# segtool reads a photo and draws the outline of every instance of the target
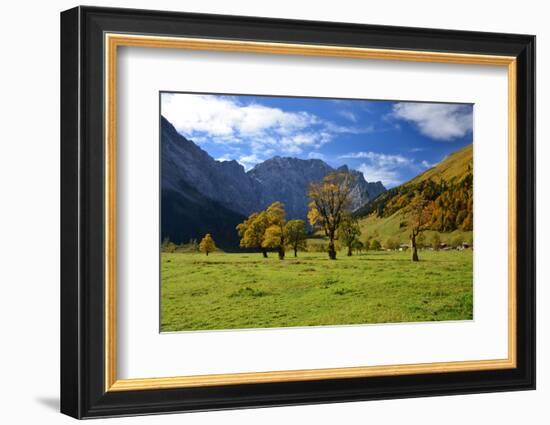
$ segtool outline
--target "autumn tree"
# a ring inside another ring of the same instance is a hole
[[[421,232],[427,229],[430,222],[431,222],[432,212],[431,205],[429,201],[423,197],[421,193],[417,193],[413,198],[408,207],[409,226],[412,257],[413,262],[419,261],[417,249],[417,238]]]
[[[287,244],[293,249],[294,253],[294,257],[297,257],[297,250],[306,248],[306,233],[305,222],[302,220],[291,220],[286,223]]]
[[[240,246],[244,248],[257,248],[261,250],[264,258],[267,258],[267,250],[264,244],[265,232],[270,225],[266,212],[253,212],[244,222],[239,224],[236,228],[240,238]]]
[[[199,248],[200,252],[205,253],[207,257],[209,253],[212,252],[216,251],[217,248],[211,234],[209,234],[209,233],[204,236],[199,245]]]
[[[352,250],[356,242],[361,234],[361,230],[357,221],[357,220],[348,213],[345,213],[343,217],[339,226],[338,231],[338,238],[343,245],[347,247],[347,256],[352,256]]]
[[[407,207],[414,195],[419,194],[431,203],[431,221],[429,225],[430,230],[442,232],[451,232],[455,230],[473,231],[473,179],[472,168],[468,165],[467,172],[463,177],[455,176],[446,180],[441,178],[437,181],[433,179],[425,180],[415,183],[409,183],[390,189],[365,206],[361,208],[361,215],[365,216],[374,213],[380,217],[389,217]]]
[[[333,172],[324,177],[323,181],[310,184],[309,193],[310,199],[308,217],[309,223],[314,227],[322,229],[329,240],[328,249],[328,254],[330,259],[336,259],[335,239],[337,235],[336,233],[342,220],[343,215],[349,207],[350,201],[350,194],[353,186],[354,178],[350,173],[344,172]]]
[[[287,238],[286,231],[286,222],[285,218],[286,214],[282,203],[277,201],[271,204],[265,211],[268,226],[265,231],[264,237],[262,242],[262,246],[264,249],[269,248],[276,248],[278,253],[279,259],[283,260],[285,256],[285,246]]]

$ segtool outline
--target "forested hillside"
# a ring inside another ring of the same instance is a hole
[[[473,155],[472,144],[454,153],[437,165],[404,184],[386,191],[357,211],[355,215],[360,218],[365,226],[368,219],[370,229],[390,226],[391,230],[387,228],[383,229],[385,236],[391,236],[392,232],[396,234],[406,232],[407,208],[413,198],[417,195],[421,195],[430,205],[430,220],[426,226],[428,230],[439,232],[448,232],[461,231],[468,232],[473,230]]]

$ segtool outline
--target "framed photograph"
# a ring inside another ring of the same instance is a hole
[[[120,9],[78,7],[61,13],[61,223],[61,412],[80,418],[535,389],[535,75],[535,36]]]

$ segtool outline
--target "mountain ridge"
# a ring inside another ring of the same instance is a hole
[[[276,201],[283,201],[288,217],[295,218],[305,218],[307,214],[307,201],[309,184],[315,181],[320,181],[328,174],[337,171],[347,171],[355,177],[355,183],[351,195],[352,200],[351,210],[357,209],[369,200],[374,198],[387,189],[379,182],[367,182],[364,178],[363,174],[358,171],[350,169],[346,166],[336,169],[319,159],[302,159],[291,157],[276,156],[256,165],[246,173],[261,183],[259,204],[263,208]],[[280,176],[285,176],[281,180]]]
[[[181,185],[182,181],[191,185],[200,193],[241,214],[247,214],[264,208],[272,202],[280,201],[285,204],[289,217],[296,218],[305,217],[307,205],[307,188],[311,182],[320,180],[329,173],[338,170],[319,159],[304,159],[276,156],[257,164],[250,171],[245,171],[244,167],[235,160],[223,161],[216,160],[193,142],[179,133],[168,120],[161,116],[161,155],[162,165],[161,188],[178,192],[187,190]],[[344,166],[338,169],[344,169],[356,176],[356,186],[352,192],[352,208],[356,209],[386,189],[381,182],[367,182],[362,173]]]
[[[258,164],[247,172],[236,160],[224,161],[216,160],[192,141],[181,135],[169,121],[161,116],[161,157],[162,237],[178,243],[201,237],[209,227],[214,228],[223,240],[220,245],[235,245],[236,239],[220,227],[220,222],[235,235],[235,225],[250,213],[264,209],[273,202],[279,201],[284,204],[288,219],[306,219],[308,199],[307,193],[310,183],[321,180],[328,174],[337,170],[319,159],[304,159],[276,156]],[[345,166],[339,169],[344,169],[357,177],[352,192],[352,209],[356,209],[385,190],[381,182],[367,182],[362,174]]]

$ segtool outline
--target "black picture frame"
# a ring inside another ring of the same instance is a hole
[[[61,412],[76,418],[81,418],[305,404],[535,389],[535,37],[530,35],[488,33],[261,18],[91,7],[77,7],[61,13]],[[513,56],[517,59],[517,367],[513,369],[287,382],[131,391],[105,392],[104,296],[104,157],[104,32],[131,33],[287,43],[302,43],[322,45]]]

